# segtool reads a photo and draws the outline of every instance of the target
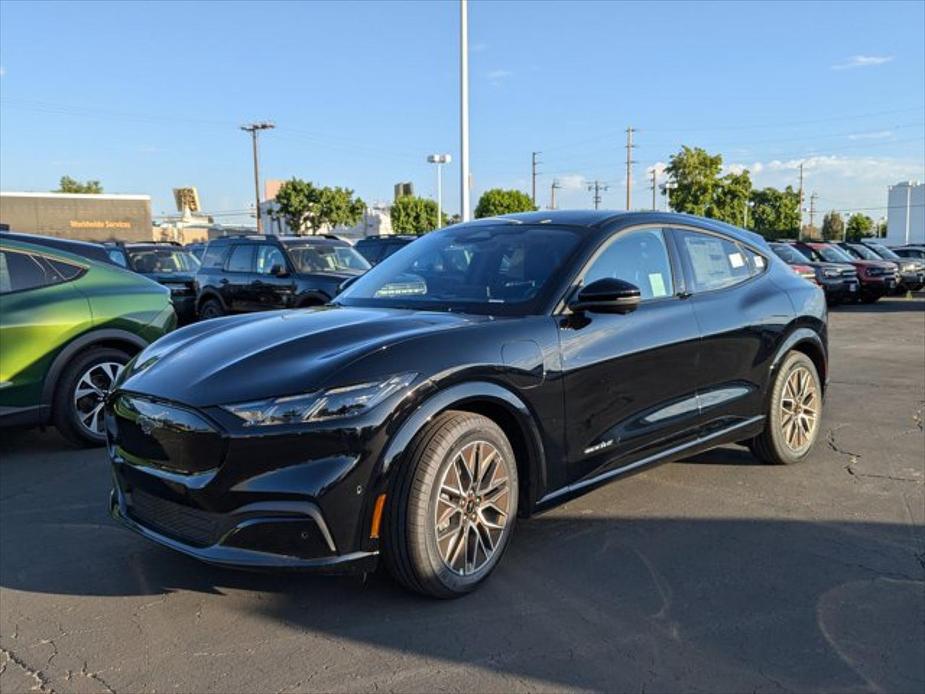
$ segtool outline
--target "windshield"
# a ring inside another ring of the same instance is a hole
[[[871,244],[870,248],[882,258],[894,261],[901,260],[900,256],[895,253],[890,249],[879,244]]]
[[[880,256],[872,250],[860,244],[851,244],[849,247],[854,253],[861,258],[868,260],[883,260]]]
[[[819,245],[811,248],[825,261],[839,263],[851,263],[854,259],[845,251],[838,247],[830,245]]]
[[[357,252],[352,247],[329,244],[287,244],[287,250],[290,258],[297,272],[307,273],[314,272],[346,272],[363,273],[372,266]]]
[[[575,230],[545,225],[530,226],[507,224],[490,226],[480,224],[462,226],[428,234],[385,259],[341,294],[336,301],[345,305],[452,310],[491,313],[526,314],[551,287],[553,277],[577,247],[581,237]]]
[[[186,250],[168,247],[162,248],[128,249],[128,253],[133,269],[137,272],[146,274],[153,273],[195,273],[201,264],[193,254]]]
[[[804,255],[794,247],[787,244],[771,244],[771,247],[775,254],[787,263],[804,263],[809,261],[808,257]]]

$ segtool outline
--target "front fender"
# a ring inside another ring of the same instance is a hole
[[[454,385],[436,391],[426,397],[403,422],[390,440],[381,458],[380,467],[380,491],[384,492],[402,456],[416,435],[438,414],[449,409],[466,409],[478,403],[484,403],[502,407],[516,421],[527,450],[527,464],[529,482],[528,497],[522,500],[526,511],[531,510],[535,501],[545,493],[546,488],[547,472],[544,449],[541,437],[530,409],[514,392],[496,383],[485,381],[473,381]]]

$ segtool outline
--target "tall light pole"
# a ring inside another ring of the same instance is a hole
[[[470,198],[469,133],[469,87],[468,64],[468,0],[460,0],[460,187],[460,212],[462,222],[470,221]]]
[[[442,165],[450,163],[452,160],[450,154],[432,154],[427,157],[427,162],[437,164],[437,223],[436,228],[442,228]]]
[[[254,179],[257,228],[257,233],[263,233],[262,224],[262,217],[260,209],[259,157],[258,152],[258,132],[262,130],[267,130],[272,129],[276,126],[270,122],[256,122],[241,126],[240,129],[250,133],[252,138]]]

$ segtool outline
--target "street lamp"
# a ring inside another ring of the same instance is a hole
[[[469,154],[469,75],[468,52],[468,0],[460,0],[460,206],[461,222],[468,222],[470,218],[470,177]]]
[[[427,161],[437,165],[437,223],[436,228],[442,228],[442,165],[451,163],[452,159],[450,154],[432,154],[427,157]]]
[[[255,194],[257,229],[258,233],[262,233],[262,220],[260,208],[260,193],[259,178],[258,147],[257,136],[259,131],[272,129],[276,126],[270,122],[256,122],[241,126],[240,129],[250,133],[252,137]]]

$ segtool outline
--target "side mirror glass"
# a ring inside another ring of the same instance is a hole
[[[602,278],[582,287],[577,294],[569,303],[569,308],[574,312],[587,312],[624,314],[634,311],[639,305],[641,296],[639,288],[633,284],[620,279],[610,278]]]

